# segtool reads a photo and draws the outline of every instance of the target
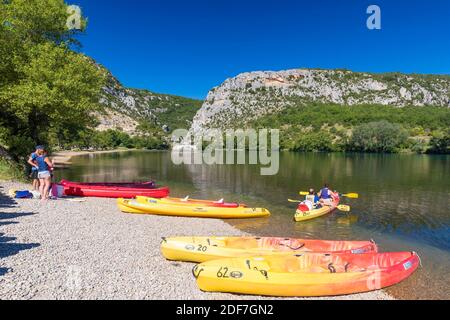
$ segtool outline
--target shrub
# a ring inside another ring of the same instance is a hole
[[[9,145],[8,152],[15,161],[22,161],[26,159],[31,153],[35,148],[36,145],[30,137],[23,136],[19,135],[15,136],[11,135],[9,138],[8,145]]]
[[[430,147],[427,152],[430,153],[450,154],[450,129],[448,129],[446,133],[442,134],[439,134],[433,137],[430,142]]]
[[[309,132],[301,135],[295,142],[293,149],[295,151],[322,151],[324,152],[335,151],[332,140],[332,136],[327,132]]]
[[[0,180],[15,180],[24,181],[25,179],[24,168],[21,168],[17,163],[7,160],[1,156],[0,157]]]
[[[348,149],[352,151],[373,152],[380,152],[389,153],[397,151],[406,141],[407,135],[404,129],[400,125],[391,123],[387,121],[381,121],[377,122],[372,122],[365,124],[363,124],[355,128],[348,144]]]
[[[427,149],[428,145],[426,140],[422,139],[412,138],[410,137],[407,142],[408,147],[412,152],[419,153],[425,153],[425,152]]]

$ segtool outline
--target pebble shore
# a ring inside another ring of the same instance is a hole
[[[17,200],[9,198],[7,194],[9,189],[29,189],[28,185],[17,183],[0,181],[0,300],[15,299],[169,299],[181,300],[206,299],[212,300],[219,299],[266,299],[262,297],[236,295],[220,293],[206,293],[199,290],[191,273],[193,264],[167,261],[161,256],[159,248],[161,237],[189,235],[243,235],[243,233],[221,220],[123,214],[118,210],[114,199],[87,198],[85,202],[72,202],[65,200]],[[393,299],[386,292],[381,291],[337,297],[325,299]]]

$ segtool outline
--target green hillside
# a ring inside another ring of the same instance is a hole
[[[396,107],[381,105],[362,105],[346,106],[331,104],[307,104],[299,103],[285,109],[280,112],[264,116],[249,123],[247,127],[280,129],[281,147],[286,150],[303,151],[356,151],[379,152],[399,152],[403,151],[449,153],[450,108],[429,106],[421,107]]]

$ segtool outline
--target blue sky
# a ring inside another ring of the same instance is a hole
[[[203,99],[211,88],[242,72],[261,70],[280,70],[294,68],[343,68],[357,71],[450,74],[450,0],[384,0],[380,1],[352,0],[317,0],[313,1],[289,0],[185,0],[66,0],[67,4],[78,4],[89,19],[88,31],[79,38],[84,46],[81,50],[107,67],[125,86]],[[368,30],[366,26],[366,9],[371,3],[381,7],[382,30]]]

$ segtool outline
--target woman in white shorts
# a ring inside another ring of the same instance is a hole
[[[38,168],[38,177],[40,182],[39,189],[41,196],[41,200],[48,200],[49,196],[49,191],[51,183],[51,177],[52,163],[43,147],[42,149],[37,151],[38,158],[37,156],[36,161]]]

